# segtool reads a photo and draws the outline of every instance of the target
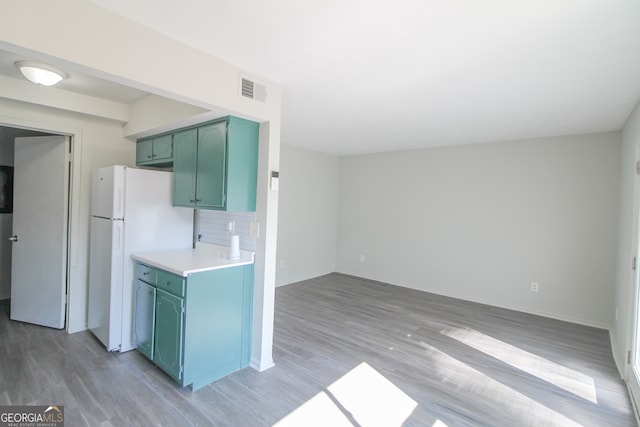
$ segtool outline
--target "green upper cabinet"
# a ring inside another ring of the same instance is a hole
[[[174,183],[173,204],[177,206],[234,211],[255,211],[256,201],[259,123],[233,117],[227,117],[210,123],[178,132],[174,134]]]
[[[165,167],[170,165],[173,159],[173,143],[172,134],[138,140],[136,147],[136,165],[147,166]]]

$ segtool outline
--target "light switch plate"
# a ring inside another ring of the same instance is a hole
[[[250,222],[249,225],[249,236],[254,238],[258,238],[259,236],[260,223],[258,222]]]

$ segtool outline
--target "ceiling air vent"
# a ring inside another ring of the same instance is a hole
[[[243,97],[263,102],[265,102],[266,98],[266,87],[263,85],[245,77],[241,76],[240,81],[240,95]]]

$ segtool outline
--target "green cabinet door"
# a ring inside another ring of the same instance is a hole
[[[198,133],[197,168],[196,195],[197,199],[196,204],[198,207],[211,209],[223,209],[225,205],[226,171],[226,132],[227,126],[226,122],[221,122],[198,128]]]
[[[155,306],[156,294],[156,288],[140,280],[136,280],[135,306],[134,329],[134,336],[137,349],[149,359],[153,359],[154,345]]]
[[[194,207],[196,203],[196,183],[197,151],[198,133],[197,129],[190,129],[174,134],[174,169],[173,206]]]
[[[156,313],[155,342],[154,355],[153,359],[155,363],[176,380],[180,381],[182,378],[183,346],[184,300],[157,288],[156,293]]]
[[[173,146],[172,135],[164,135],[153,139],[153,151],[152,155],[155,162],[166,161],[170,161],[173,156]]]
[[[147,140],[143,140],[136,143],[136,165],[143,164],[153,161],[153,142],[152,138]]]

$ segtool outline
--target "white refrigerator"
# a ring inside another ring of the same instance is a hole
[[[172,207],[172,172],[139,169],[122,166],[112,166],[93,170],[92,179],[89,269],[89,287],[88,326],[95,336],[106,346],[107,350],[124,352],[135,348],[133,330],[135,281],[134,264],[131,258],[131,253],[192,247],[193,237],[193,209]]]

